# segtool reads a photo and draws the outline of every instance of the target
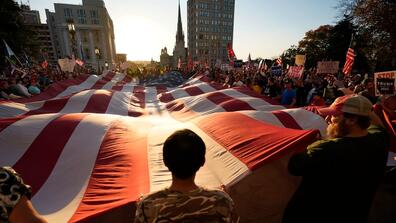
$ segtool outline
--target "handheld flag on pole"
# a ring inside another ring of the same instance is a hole
[[[228,43],[227,46],[228,57],[231,65],[233,66],[234,64],[235,59],[236,61],[236,57],[231,45],[231,43]]]
[[[276,61],[276,62],[278,65],[282,65],[282,59],[279,57]]]
[[[3,44],[4,42],[7,52],[7,53],[9,57],[14,56],[15,56],[15,54],[3,38]]]
[[[345,64],[343,68],[343,73],[347,76],[351,73],[355,55],[354,50],[352,47],[353,37],[353,33],[351,39],[351,40],[346,56],[346,60]]]
[[[3,42],[6,48],[7,52],[9,58],[11,58],[11,56],[14,56],[21,66],[23,66],[23,65],[20,61],[16,55],[9,46],[3,38]]]

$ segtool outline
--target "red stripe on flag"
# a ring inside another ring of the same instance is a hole
[[[85,108],[82,112],[85,113],[105,113],[107,110],[108,106],[110,102],[114,92],[113,91],[105,90],[97,90],[90,98]]]
[[[211,137],[249,167],[252,170],[256,169],[267,163],[277,159],[293,151],[301,150],[317,139],[315,137],[320,133],[316,130],[297,130],[278,127],[266,124],[239,113],[215,113],[207,116],[196,123],[198,127]]]
[[[220,92],[216,92],[208,94],[207,99],[218,105],[222,107],[227,111],[231,111],[250,110],[255,110],[255,109],[251,107],[248,103],[235,98],[231,97]]]
[[[112,90],[121,91],[124,86],[128,81],[129,80],[130,82],[130,77],[129,77],[125,75],[123,79],[115,84],[112,88]]]
[[[57,118],[49,123],[35,139],[28,149],[13,167],[18,173],[20,173],[26,183],[32,186],[32,195],[39,191],[43,184],[44,184],[51,173],[62,151],[75,129],[80,122],[87,114],[69,114]]]
[[[162,94],[159,99],[159,100],[164,103],[170,102],[176,99],[172,96],[172,94],[167,92],[166,93],[162,93]]]
[[[150,190],[147,148],[147,135],[151,127],[149,123],[124,122],[116,121],[112,125],[103,139],[87,189],[81,202],[74,215],[69,222],[78,222],[91,219],[105,212],[115,208],[137,200],[143,194],[147,194]],[[145,126],[145,128],[136,128],[136,126]],[[131,212],[131,215],[135,214]]]
[[[194,96],[206,93],[202,91],[199,87],[193,86],[188,86],[190,87],[186,87],[184,90],[191,96]]]
[[[134,100],[135,103],[139,103],[141,108],[145,109],[145,87],[141,86],[135,86],[133,92],[134,96],[138,99],[138,101]]]
[[[167,87],[164,85],[156,85],[157,96],[158,95],[164,93],[167,91]]]
[[[56,113],[60,111],[64,108],[68,101],[69,101],[70,97],[65,98],[50,100],[45,101],[43,106],[41,108],[34,110],[32,110],[28,112],[25,114],[26,116],[33,115],[48,113]]]
[[[108,72],[107,74],[96,82],[91,89],[100,89],[107,83],[113,79],[116,74],[115,72]]]
[[[283,125],[287,128],[296,129],[301,130],[302,128],[301,127],[291,115],[286,112],[277,110],[278,111],[272,111],[271,113],[275,115]]]
[[[128,107],[128,116],[134,117],[138,117],[143,115],[145,112],[144,113],[145,103],[145,87],[141,86],[134,86],[133,93],[133,97],[134,95],[137,99],[136,101],[132,96],[131,101],[133,103],[139,103],[139,107],[137,110],[136,107],[132,107],[130,104]]]
[[[18,121],[21,120],[27,116],[19,116],[17,117],[2,119],[0,117],[0,132],[1,132],[9,126]]]

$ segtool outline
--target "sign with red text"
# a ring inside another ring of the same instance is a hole
[[[375,73],[374,76],[375,88],[376,96],[383,95],[394,95],[396,90],[395,88],[396,86],[396,71],[386,71],[388,72],[383,72]]]
[[[289,70],[287,75],[291,78],[297,78],[297,79],[301,78],[303,73],[304,67],[305,66],[291,66],[290,65]]]

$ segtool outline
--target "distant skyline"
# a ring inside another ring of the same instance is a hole
[[[277,57],[292,45],[296,45],[304,36],[306,32],[325,24],[335,24],[338,13],[336,7],[339,1],[333,0],[279,0],[275,2],[268,0],[236,0],[235,7],[234,34],[234,50],[238,59],[246,60],[250,52],[253,59],[257,57],[268,58]],[[116,53],[126,53],[129,60],[140,60],[145,61],[153,59],[159,61],[160,52],[163,47],[167,47],[169,52],[173,52],[177,26],[177,20],[178,0],[147,0],[143,1],[137,0],[113,0],[104,2],[114,24]],[[54,3],[73,4],[82,4],[82,0],[66,0],[61,2],[50,0],[32,0],[30,3],[31,9],[40,11],[41,21],[46,24],[45,8],[54,11]],[[183,28],[186,37],[185,41],[187,46],[187,0],[180,0]]]

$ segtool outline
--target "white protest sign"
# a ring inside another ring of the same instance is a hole
[[[388,71],[386,72],[379,72],[374,74],[375,91],[377,96],[382,95],[394,95],[396,90],[396,71]]]

